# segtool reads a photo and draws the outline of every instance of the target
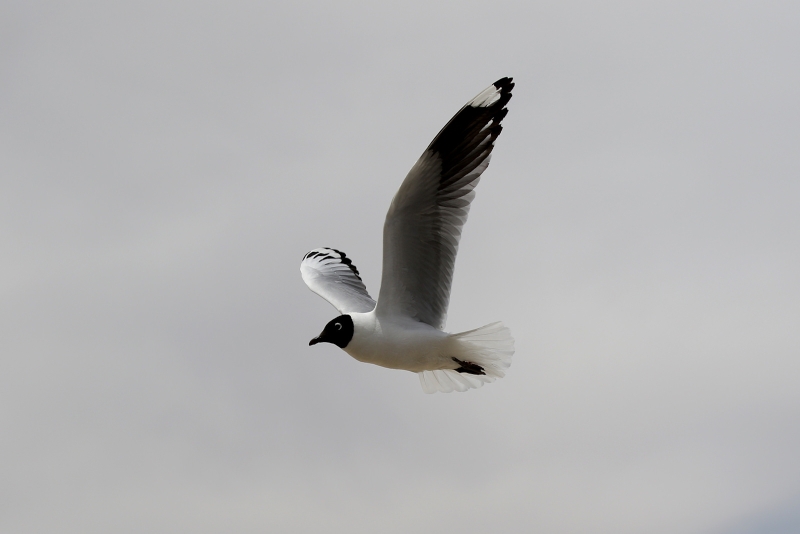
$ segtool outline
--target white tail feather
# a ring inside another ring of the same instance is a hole
[[[429,370],[418,373],[424,393],[463,391],[468,389],[481,387],[485,383],[492,382],[496,379],[504,377],[504,371],[510,366],[512,357],[514,353],[514,341],[509,329],[500,322],[496,322],[476,329],[451,335],[450,338],[455,342],[453,358],[478,365],[483,368],[485,375],[477,375],[458,372],[454,369]]]

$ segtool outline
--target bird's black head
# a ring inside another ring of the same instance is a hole
[[[326,342],[334,344],[343,349],[347,346],[353,337],[354,329],[354,325],[352,319],[349,315],[342,315],[328,322],[320,335],[309,342],[309,346],[322,342]]]

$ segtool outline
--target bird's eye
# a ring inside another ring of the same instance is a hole
[[[342,324],[340,323],[335,323],[335,328],[336,326],[337,330],[341,330],[342,328]]]

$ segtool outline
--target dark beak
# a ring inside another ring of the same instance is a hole
[[[311,340],[310,339],[309,346],[315,345],[321,341],[319,337],[316,337]]]

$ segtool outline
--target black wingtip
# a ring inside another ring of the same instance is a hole
[[[495,88],[500,91],[501,97],[494,105],[505,113],[495,119],[498,122],[503,119],[508,109],[504,109],[512,97],[512,92],[511,92],[515,85],[512,77],[505,77],[494,83]]]
[[[349,257],[347,257],[345,253],[339,250],[331,248],[330,249],[340,254],[340,261],[344,264],[349,267],[355,276],[360,280],[361,280],[360,274],[358,270]]]
[[[496,81],[493,85],[499,90],[503,93],[508,93],[514,88],[515,84],[512,77],[505,77]]]
[[[335,257],[324,251],[331,251],[339,255],[338,260],[350,269],[353,274],[361,281],[360,273],[349,257],[347,257],[345,253],[337,249],[330,247],[320,247],[322,248],[312,250],[303,256],[303,261],[317,257],[321,260],[330,258],[331,260]]]

